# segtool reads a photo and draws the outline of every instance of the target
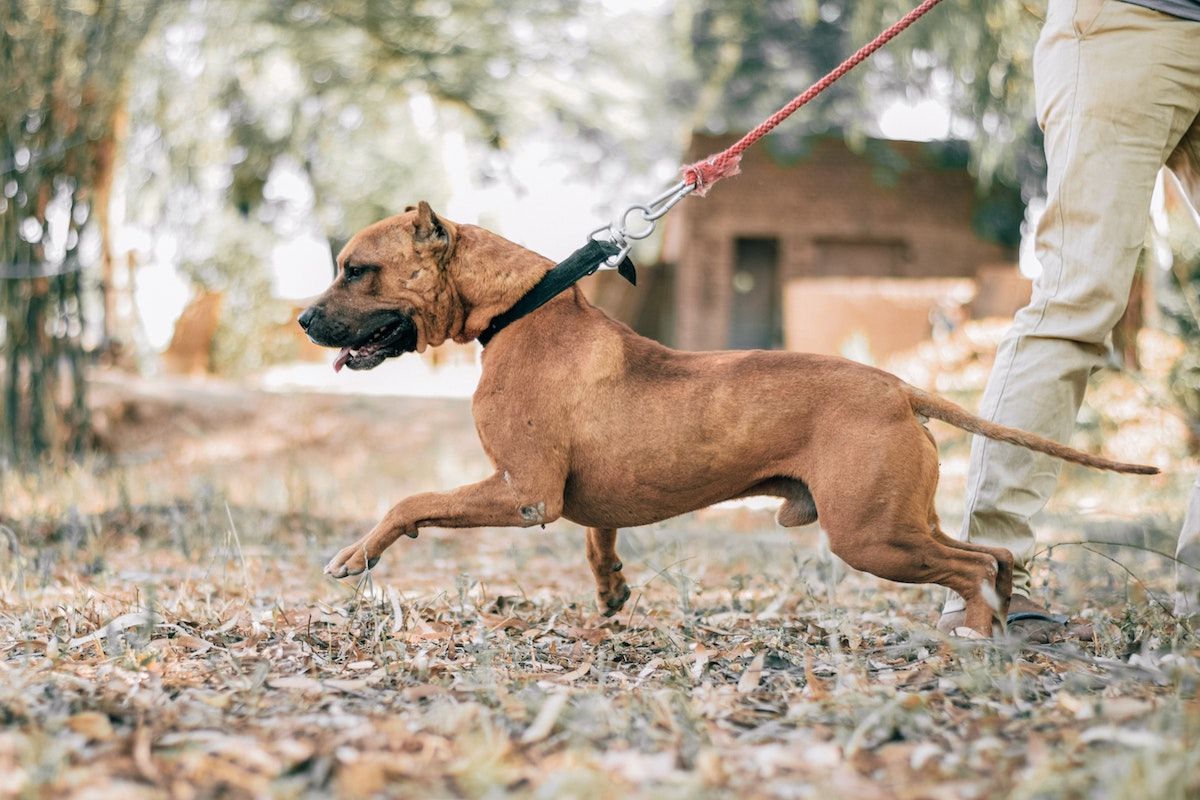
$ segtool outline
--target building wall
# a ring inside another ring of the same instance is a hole
[[[965,170],[939,167],[922,144],[905,142],[876,143],[907,162],[907,167],[882,178],[877,163],[850,150],[840,138],[816,139],[807,155],[791,164],[779,163],[761,143],[743,157],[742,174],[722,181],[706,198],[687,198],[668,219],[666,259],[675,263],[675,342],[685,349],[719,349],[728,346],[736,245],[738,238],[774,238],[778,240],[778,269],[785,330],[796,329],[806,299],[800,284],[787,291],[791,283],[825,277],[973,278],[980,266],[1014,260],[1013,250],[979,238],[971,224],[979,204],[974,180]],[[693,161],[726,146],[734,139],[697,136],[687,159]]]

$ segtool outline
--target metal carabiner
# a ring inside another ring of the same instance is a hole
[[[664,192],[650,202],[651,208],[657,208],[645,219],[655,221],[663,216],[695,189],[694,184],[688,184],[681,181]]]
[[[653,212],[651,207],[639,204],[635,204],[627,208],[620,217],[620,232],[623,238],[638,240],[645,239],[653,233],[656,227],[655,220],[650,217]],[[646,225],[642,230],[631,230],[627,227],[629,223],[629,215],[639,211]]]
[[[657,221],[695,189],[696,185],[680,182],[666,190],[645,204],[635,204],[626,208],[614,222],[598,227],[589,234],[588,239],[595,239],[599,233],[605,233],[612,242],[621,248],[619,252],[605,260],[599,269],[616,269],[628,255],[635,241],[647,238],[655,232]],[[646,224],[644,228],[633,230],[629,229],[631,214],[637,212]]]

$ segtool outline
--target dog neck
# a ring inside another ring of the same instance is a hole
[[[591,241],[557,265],[534,253],[489,232],[470,226],[470,230],[460,229],[458,260],[461,278],[455,280],[463,306],[467,311],[465,322],[454,339],[459,342],[477,339],[485,346],[503,328],[538,309],[583,278],[595,272],[607,257],[619,251],[615,245]],[[621,275],[632,283],[637,283],[633,265],[626,259],[620,267]]]
[[[614,244],[590,240],[585,245],[543,275],[541,280],[536,284],[506,311],[492,318],[491,323],[477,338],[485,348],[493,336],[512,323],[533,312],[560,294],[583,278],[592,274],[609,258],[618,254],[621,250]],[[620,274],[636,286],[636,275],[632,263],[625,259],[621,263]]]
[[[478,226],[460,225],[454,254],[446,269],[465,314],[458,329],[452,332],[450,338],[461,343],[469,342],[479,337],[495,317],[506,311],[539,282],[555,265],[549,260]]]

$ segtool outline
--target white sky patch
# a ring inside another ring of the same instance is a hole
[[[285,238],[273,247],[271,256],[272,278],[272,289],[274,296],[285,299],[304,300],[321,293],[329,284],[333,275],[333,259],[328,240],[313,230],[309,230]]]
[[[471,151],[461,135],[446,137],[443,154],[450,192],[444,214],[452,220],[486,227],[519,244],[554,260],[561,260],[586,242],[587,234],[605,220],[597,218],[595,188],[567,162],[556,157],[562,150],[544,137],[530,136],[513,149],[509,172],[514,181],[500,181],[484,186],[477,185]]]
[[[474,190],[472,175],[472,156],[461,131],[447,130],[443,138],[442,151],[445,175],[449,183],[449,198],[445,209],[435,209],[455,222],[472,223],[478,222],[486,204],[482,192]]]
[[[432,98],[427,93],[421,92],[413,95],[409,101],[411,116],[413,123],[419,132],[424,136],[434,133],[438,126],[438,115],[436,106]]]
[[[308,299],[322,292],[330,283],[333,273],[333,257],[328,240],[320,230],[315,218],[315,194],[309,178],[300,165],[289,158],[282,158],[274,165],[264,188],[264,198],[279,205],[280,213],[273,223],[277,238],[270,255],[271,280],[273,295],[278,298],[297,300]]]
[[[566,162],[555,159],[555,149],[545,140],[532,141],[515,160],[511,171],[524,190],[518,194],[509,189],[510,197],[495,212],[496,224],[511,240],[554,260],[561,260],[585,243],[588,233],[604,221],[596,218],[596,190]]]
[[[878,126],[880,132],[885,138],[915,141],[931,141],[949,138],[952,127],[952,115],[947,105],[940,100],[929,98],[913,101],[903,98],[898,98],[886,106],[879,115]]]
[[[149,343],[156,351],[164,351],[173,336],[175,323],[192,295],[189,285],[179,274],[171,262],[165,261],[161,263],[151,263],[139,268],[136,273],[134,301]]]
[[[315,200],[314,193],[309,179],[302,167],[289,156],[278,158],[273,165],[263,188],[263,196],[265,200],[283,204],[285,211],[282,221],[283,225],[300,223],[311,213]]]

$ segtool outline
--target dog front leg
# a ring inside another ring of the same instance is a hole
[[[630,590],[622,573],[623,565],[616,552],[617,531],[613,529],[588,528],[586,535],[586,548],[587,558],[596,582],[598,607],[605,616],[611,616],[619,611],[630,595]]]
[[[562,513],[562,483],[552,490],[537,491],[520,488],[508,473],[499,473],[483,481],[445,492],[425,493],[412,496],[395,505],[371,531],[356,542],[340,551],[325,567],[325,573],[337,578],[358,574],[375,565],[382,553],[403,534],[415,538],[420,527],[464,528],[510,526],[527,527],[553,522]]]

